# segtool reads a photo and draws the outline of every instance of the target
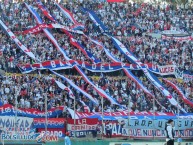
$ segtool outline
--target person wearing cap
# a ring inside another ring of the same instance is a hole
[[[71,145],[71,141],[69,136],[69,132],[66,132],[64,140],[65,145]]]
[[[172,119],[168,120],[168,123],[166,125],[166,129],[165,127],[167,138],[166,139],[167,145],[174,145],[174,121]]]

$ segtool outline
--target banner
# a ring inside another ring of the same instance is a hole
[[[154,137],[157,138],[164,138],[165,140],[166,136],[166,132],[163,130],[159,130],[143,129],[132,129],[128,131],[128,129],[123,128],[122,131],[122,136],[130,136],[131,138],[140,139],[149,139]],[[190,130],[180,130],[178,133],[178,130],[176,130],[174,131],[175,135],[174,136],[178,137],[178,135],[180,135],[182,139],[191,139],[193,134],[193,130],[192,129]],[[116,135],[115,132],[114,135]]]
[[[63,118],[48,118],[47,121],[47,128],[64,128],[65,126],[65,121],[67,121]],[[33,121],[33,127],[36,128],[44,128],[45,130],[45,118],[34,118]]]
[[[153,138],[153,137],[158,138],[165,138],[166,136],[165,127],[163,124],[163,129],[159,130],[160,129],[151,129],[147,127],[137,128],[135,129],[131,128],[129,129],[124,127],[123,124],[116,121],[110,121],[108,124],[109,129],[110,127],[110,132],[113,138],[114,137],[119,137],[130,136],[130,138],[138,139]],[[187,138],[187,139],[192,137],[193,133],[193,129],[192,128],[190,129],[183,129],[178,131],[176,128],[175,132],[175,136],[178,136],[179,133],[183,139]],[[105,137],[107,135],[106,131],[107,127],[107,123],[108,122],[104,121],[103,126],[103,133]],[[138,123],[137,119],[136,122],[137,123]],[[148,124],[147,125],[148,127]]]
[[[23,109],[21,108],[17,110],[17,115],[20,116],[26,117],[37,118],[41,118],[45,117],[45,112],[34,109]],[[0,106],[0,116],[11,116],[15,115],[16,112],[15,107],[9,104],[4,104],[6,105]],[[61,115],[62,111],[63,111],[63,107],[58,107],[56,108],[55,108],[48,110],[47,114],[48,118],[56,117],[60,115]]]
[[[36,59],[34,54],[21,43],[13,33],[9,28],[8,30],[8,28],[0,19],[0,26],[2,26],[2,27],[7,33],[19,48],[26,54],[31,58],[35,60]]]
[[[105,112],[103,113],[104,117],[103,119],[106,120],[115,120],[119,119],[128,118],[129,115],[130,117],[130,119],[141,119],[148,118],[150,119],[154,117],[154,114],[151,112],[144,111],[142,112],[138,112],[130,111],[130,115],[128,112],[128,110],[123,110],[125,111],[109,112]],[[72,117],[76,116],[76,118],[99,118],[97,119],[102,120],[102,112],[90,112],[92,113],[86,112],[88,113],[82,112],[73,112],[75,111],[71,109],[70,111],[69,111]],[[155,112],[155,116],[158,120],[159,119],[176,118],[176,115],[172,113],[165,113],[159,112]],[[193,119],[193,114],[187,114],[187,116],[181,116],[182,118],[185,117],[192,119]]]
[[[167,65],[165,66],[158,66],[159,72],[163,75],[174,75],[175,74],[175,70],[176,66],[174,65]]]
[[[71,27],[74,29],[84,29],[84,25],[76,21],[75,18],[74,18],[72,13],[68,10],[62,7],[56,2],[55,3],[56,5],[66,17],[70,20],[72,20],[70,21],[74,23],[75,24]]]
[[[60,51],[63,56],[64,56],[65,60],[70,60],[70,59],[66,54],[65,50],[59,46],[59,45],[56,40],[53,36],[47,29],[43,29],[43,31],[47,37],[54,45],[57,49],[59,51]],[[34,10],[32,6],[28,5],[25,3],[25,5],[27,8],[35,18],[37,23],[40,24],[42,24],[43,23],[38,13]]]
[[[164,87],[161,83],[157,78],[158,77],[156,77],[150,72],[146,69],[143,69],[144,75],[145,73],[148,78],[157,89],[160,90],[163,95],[168,99],[170,103],[181,110],[182,112],[187,113],[176,100],[174,97],[173,98],[169,91],[165,88]]]
[[[168,120],[164,119],[155,120],[151,119],[130,119],[129,122],[129,128],[136,129],[152,129],[161,130],[165,130],[165,127]],[[191,129],[193,128],[193,119],[173,119],[174,121],[174,126],[176,130],[180,130]],[[128,119],[118,119],[118,123],[124,128],[128,128]]]
[[[17,129],[25,131],[30,130],[33,120],[33,118],[21,117],[5,116],[1,116],[0,119],[0,130],[7,131],[15,131],[15,128],[17,128]]]
[[[184,102],[192,107],[193,107],[193,102],[188,99],[187,98],[179,87],[173,83],[168,80],[163,78],[163,81],[170,85],[173,89],[177,92]]]
[[[82,53],[93,62],[96,63],[100,63],[101,62],[100,59],[97,58],[91,53],[82,45],[75,39],[71,36],[70,39],[70,44],[71,44],[80,50],[81,50]]]
[[[74,126],[74,119],[67,119],[67,121],[68,125],[67,130],[71,132],[71,135],[69,136],[74,136],[74,133],[76,133],[76,137],[84,137],[88,134],[94,133],[92,132],[96,130],[96,127],[98,123],[98,119],[96,118],[90,119],[86,118],[84,119],[77,119],[75,120],[76,122]]]
[[[75,99],[75,97],[71,89],[70,88],[65,86],[65,85],[58,81],[54,80],[55,82],[58,86],[60,88],[63,90],[67,91],[70,98]]]
[[[93,90],[94,88],[96,92],[101,96],[107,99],[111,102],[111,104],[117,105],[123,108],[125,108],[125,107],[119,104],[113,97],[109,95],[102,89],[96,86],[86,75],[80,67],[76,66],[74,66],[74,67],[83,78],[85,82],[86,82],[90,85],[93,86]]]
[[[156,96],[153,96],[151,92],[145,87],[141,81],[142,80],[140,80],[136,77],[134,76],[132,72],[126,69],[124,69],[124,71],[128,78],[132,78],[130,79],[132,80],[139,86],[140,86],[141,89],[148,95],[153,98],[155,98],[155,101],[159,104],[157,105],[161,106],[161,108],[165,109],[165,107],[159,103],[159,101],[154,97]]]
[[[147,68],[143,68],[143,63],[138,60],[129,49],[126,48],[119,40],[114,37],[107,34],[106,35],[112,39],[113,43],[118,50],[125,55],[128,60],[135,64],[139,66],[139,67],[144,73],[147,77],[158,90],[160,90],[164,96],[168,99],[170,103],[178,108],[185,113],[187,112],[180,106],[180,105],[172,96],[163,86],[159,80],[150,72],[149,71]],[[88,9],[83,9],[83,10],[88,12],[89,14],[89,15],[94,23],[96,25],[101,26],[99,27],[105,31],[104,28],[100,27],[105,25],[98,19],[98,18],[94,12],[90,13]],[[140,13],[141,9],[140,7],[137,11]],[[99,23],[100,21],[100,25]],[[93,17],[94,16],[96,17]]]
[[[115,56],[111,54],[111,52],[107,49],[105,47],[102,43],[97,40],[95,40],[88,36],[84,34],[83,34],[88,40],[89,41],[90,41],[99,47],[99,48],[104,50],[106,55],[107,55],[109,59],[110,59],[114,62],[120,62],[120,60],[118,60]]]
[[[133,55],[131,51],[128,51],[130,50],[126,48],[119,40],[114,37],[110,36],[112,40],[115,47],[126,56],[127,59],[133,63],[139,65],[141,68],[142,64],[134,55]]]
[[[61,25],[57,23],[58,24],[39,24],[36,26],[26,30],[22,32],[23,35],[28,34],[34,34],[39,32],[44,29],[48,28],[49,29],[54,29],[52,28],[59,29],[60,29],[75,33],[79,34],[83,34],[83,32],[79,30],[74,30],[68,27]]]
[[[72,68],[76,65],[88,70],[92,72],[112,72],[120,70],[124,68],[126,69],[135,70],[139,70],[139,69],[138,65],[134,64],[123,63],[119,62],[105,63],[100,63],[94,64],[96,63],[91,64],[87,62],[81,61],[70,60],[68,61],[57,60],[53,60],[51,61],[45,61],[40,63],[28,64],[19,64],[17,65],[22,73],[28,73],[35,70],[39,69],[41,70],[45,69],[56,70],[68,69]],[[150,62],[149,64],[145,64],[144,67],[146,67],[150,70],[159,74],[158,66],[154,65],[153,66]]]
[[[48,19],[54,22],[56,22],[56,20],[52,17],[54,16],[50,16],[52,15],[47,11],[46,7],[44,7],[44,6],[41,1],[42,0],[36,0],[37,5],[38,7]]]
[[[151,82],[155,85],[157,89],[159,89],[170,102],[173,105],[179,108],[184,112],[186,112],[177,102],[171,95],[162,85],[160,81],[150,72],[145,68],[143,68],[143,64],[124,46],[120,41],[115,38],[111,36],[110,36],[114,44],[122,53],[126,55],[127,59],[136,64],[139,68],[143,70],[144,73]],[[117,102],[115,102],[111,96],[106,95],[106,94],[102,89],[98,88],[90,82],[88,78],[78,66],[75,66],[76,69],[90,85],[92,85],[97,92],[102,96],[110,100],[112,104],[117,104]],[[97,25],[104,31],[105,27],[95,14],[95,13],[86,9],[83,9],[89,13],[89,15],[91,18],[95,23]],[[32,8],[33,7],[26,6],[30,8],[28,8],[36,18],[36,20],[40,19],[39,17]],[[64,55],[65,59],[69,60],[69,58],[67,57],[62,49],[58,47],[58,50],[62,52],[60,53],[64,53]],[[57,43],[55,39],[50,36],[47,36],[53,41],[57,48],[56,42]],[[39,23],[41,23],[40,21]]]
[[[170,39],[178,41],[188,41],[192,40],[192,37],[187,32],[172,30],[164,30],[166,31],[162,31],[161,35],[162,33],[162,39]]]
[[[102,23],[98,17],[94,12],[94,11],[84,8],[82,8],[83,11],[88,13],[91,20],[93,21],[94,25],[99,27],[102,32],[108,32],[108,30],[106,26]]]
[[[183,75],[183,80],[187,82],[189,82],[193,81],[193,73],[188,72],[184,72]]]
[[[63,138],[65,135],[65,128],[48,128],[47,130],[47,134],[46,132],[45,129],[46,128],[38,128],[38,133],[43,134],[45,134],[46,133],[46,134],[50,136],[55,136],[59,138]]]
[[[193,40],[193,38],[191,36],[179,37],[174,37],[176,36],[173,37],[165,35],[162,35],[162,39],[166,40],[173,39],[171,40],[182,41],[189,41]]]
[[[52,60],[54,61],[45,61],[40,63],[28,64],[23,65],[19,64],[16,65],[21,69],[19,70],[23,73],[28,73],[35,70],[39,69],[41,70],[46,69],[57,70],[68,69],[73,68],[74,65],[76,65],[76,62],[72,60],[66,61],[56,60]]]
[[[153,112],[149,112],[145,111],[139,112],[130,111],[130,113],[128,113],[128,110],[123,110],[125,111],[109,112],[104,112],[104,115],[103,119],[106,120],[112,120],[123,119],[127,118],[128,120],[128,115],[130,119],[154,119],[154,116],[155,118],[156,119],[175,119],[178,117],[175,114],[171,113],[155,112],[155,116]],[[70,113],[72,117],[76,116],[76,118],[99,118],[97,119],[102,120],[102,112],[94,112],[90,113],[80,112],[73,112],[75,111],[71,109],[69,112]],[[193,119],[193,113],[189,113],[185,114],[180,114],[179,117],[181,119]]]
[[[19,141],[24,140],[28,141],[31,140],[33,141],[37,139],[35,138],[39,135],[37,134],[31,134],[33,135],[29,134],[18,134],[12,133],[14,134],[6,133],[1,133],[1,140],[8,140],[13,142],[13,139],[15,142],[15,140]]]
[[[64,76],[57,73],[53,71],[50,71],[53,73],[59,77],[60,77],[64,80],[65,80],[76,90],[80,92],[91,101],[95,104],[98,105],[98,103],[99,105],[98,100],[95,99],[89,94],[84,90],[82,89],[74,83],[69,79],[65,77]]]
[[[161,83],[147,68],[143,68],[142,66],[143,64],[128,50],[120,41],[115,38],[111,36],[111,37],[116,48],[124,54],[129,61],[133,62],[133,63],[138,65],[147,77],[156,88],[161,91],[163,95],[168,99],[171,104],[175,106],[181,110],[186,113],[186,112],[175,99],[176,98],[173,98],[171,94],[165,89]]]

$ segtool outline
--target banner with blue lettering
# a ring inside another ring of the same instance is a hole
[[[64,128],[65,126],[65,119],[63,118],[48,118],[47,121],[47,128]],[[34,118],[33,123],[33,127],[36,128],[45,128],[45,121],[46,123],[45,118]]]
[[[13,131],[15,130],[15,126],[20,130],[26,130],[24,131],[30,130],[31,126],[33,122],[33,118],[24,117],[6,116],[1,116],[0,119],[0,130],[7,131]]]
[[[34,109],[25,109],[19,108],[21,109],[17,109],[17,115],[20,116],[34,118],[41,118],[45,117],[45,112]],[[6,104],[0,107],[0,116],[14,116],[16,112],[15,109],[15,107],[9,104]],[[49,112],[47,114],[48,118],[52,118],[55,117],[60,116],[63,110],[63,107],[56,107],[58,108],[54,108],[47,111]]]
[[[166,119],[152,120],[154,119],[130,119],[129,122],[129,127],[133,129],[152,129],[165,130],[165,126],[168,120]],[[188,129],[192,129],[193,127],[193,119],[174,119],[174,125],[175,129],[183,130]],[[123,128],[128,128],[128,119],[118,119],[119,124],[121,124]]]

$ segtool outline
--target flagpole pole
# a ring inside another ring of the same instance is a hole
[[[156,131],[155,126],[155,97],[153,97],[153,131]],[[154,134],[156,133],[153,133],[153,138],[155,141],[155,135]]]
[[[17,99],[18,95],[17,97],[18,93],[17,91],[15,98],[15,134],[17,134],[17,110],[18,106]]]
[[[179,137],[179,107],[177,107],[177,113],[178,115],[177,120],[178,132],[178,139]],[[179,98],[177,96],[177,102],[179,105]]]
[[[47,114],[47,93],[45,96],[45,133],[46,131],[45,135],[47,135],[47,126],[48,122],[47,117],[48,119]]]
[[[129,95],[128,104],[128,139],[130,139],[130,97]]]
[[[16,90],[18,91],[14,93],[16,94],[15,97],[15,126],[14,124],[15,129],[15,133],[17,136],[17,115],[18,105],[18,101],[17,101],[19,93],[20,93],[20,87]],[[15,87],[15,89],[16,89],[16,88]]]
[[[75,116],[76,110],[75,105],[76,97],[74,95],[74,138],[76,138],[76,129],[75,131],[76,121]]]
[[[103,111],[104,107],[103,101],[104,103],[103,98],[103,96],[101,102],[102,100],[102,140],[103,138],[103,132],[104,128],[103,124],[104,114],[104,109]]]

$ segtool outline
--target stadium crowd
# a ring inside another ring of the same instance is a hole
[[[88,15],[84,12],[83,8],[94,10],[104,24],[109,28],[109,32],[118,38],[126,47],[130,49],[141,62],[146,63],[152,63],[156,65],[167,65],[171,64],[176,65],[180,71],[188,70],[193,72],[193,48],[192,41],[185,41],[165,40],[147,35],[149,33],[159,33],[165,30],[173,30],[190,32],[193,31],[193,8],[186,10],[169,5],[163,9],[159,6],[155,7],[151,4],[123,3],[112,3],[91,1],[75,2],[62,3],[60,4],[72,12],[76,20],[85,25],[84,33],[102,42],[107,49],[117,58],[123,62],[131,63],[114,46],[112,42],[99,28],[94,26]],[[35,108],[41,110],[45,110],[45,96],[48,95],[48,109],[59,106],[63,106],[73,108],[73,99],[71,99],[66,91],[60,89],[54,81],[46,76],[50,74],[49,71],[41,72],[43,75],[14,75],[21,71],[17,68],[17,64],[35,63],[35,61],[28,57],[25,53],[21,51],[5,32],[3,29],[0,29],[0,69],[13,74],[9,76],[5,76],[1,78],[0,95],[0,101],[4,104],[9,103],[15,105],[16,94],[18,94],[17,100],[20,108]],[[155,108],[153,108],[153,98],[149,96],[133,81],[125,76],[120,70],[119,77],[111,75],[104,74],[96,79],[92,77],[99,74],[87,72],[95,85],[103,89],[106,93],[110,95],[118,102],[126,107],[129,105],[133,111],[148,111],[153,112],[154,109],[160,112],[170,112],[177,113],[176,107],[172,106],[159,90],[157,90],[145,76],[137,74],[144,86],[147,87],[156,99],[155,104]],[[57,59],[64,60],[63,57],[44,33],[22,35],[22,31],[33,27],[37,25],[35,19],[26,7],[24,3],[6,3],[0,2],[0,19],[5,23],[24,45],[33,52],[39,62]],[[59,80],[72,89],[75,96],[79,96],[76,102],[76,107],[77,111],[85,112],[84,107],[81,102],[83,101],[89,108],[90,112],[99,112],[102,108],[102,102],[101,98],[95,90],[72,70],[64,70],[60,73],[68,73],[68,77],[78,86],[93,96],[99,102],[99,106],[96,106],[79,92],[71,88],[64,80]],[[89,58],[84,55],[80,50],[70,44],[69,37],[61,31],[57,29],[49,29],[60,46],[65,49],[68,57],[74,60],[78,60],[92,62]],[[74,33],[73,37],[81,43],[91,53],[102,62],[113,62],[106,56],[105,52],[88,40],[85,36]],[[50,13],[56,20],[60,24],[71,27],[73,23],[63,15],[53,1],[48,1],[45,5]],[[181,83],[174,81],[183,91],[187,98],[193,101],[193,82]],[[166,85],[168,89],[175,99],[179,98],[179,102],[187,112],[193,112],[193,108],[185,104],[178,94],[168,86]],[[45,17],[35,1],[28,1],[28,4],[32,5],[37,11],[44,23],[48,24],[53,23],[46,17]],[[109,101],[104,98],[104,111],[108,112],[121,110],[117,106],[111,105]]]

